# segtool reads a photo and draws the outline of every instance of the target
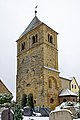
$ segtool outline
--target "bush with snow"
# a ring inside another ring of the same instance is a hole
[[[3,93],[5,94],[0,94],[0,104],[9,103],[10,103],[12,98],[13,98],[12,94]]]

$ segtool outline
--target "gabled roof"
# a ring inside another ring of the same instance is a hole
[[[74,79],[79,89],[79,87],[78,83],[75,77],[72,77],[72,82]]]
[[[39,20],[37,16],[35,16],[32,20],[28,26],[20,36],[18,40],[16,42],[22,37],[29,32],[40,25],[43,24],[50,28],[52,30],[57,34],[59,34],[57,32],[48,26],[44,23]]]
[[[79,96],[75,93],[74,93],[68,89],[63,89],[59,95],[59,97],[68,96],[73,96],[77,97]]]
[[[21,35],[19,38],[20,38],[33,29],[43,23],[36,17],[38,16],[35,16],[28,26],[25,30]]]

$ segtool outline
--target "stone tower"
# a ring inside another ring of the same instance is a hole
[[[38,19],[36,15],[22,34],[17,41],[17,72],[16,85],[16,89],[17,101],[20,102],[22,98],[23,94],[28,94],[26,95],[32,94],[33,96],[33,101],[35,106],[45,106],[53,108],[57,105],[59,104],[58,96],[61,88],[61,82],[59,78],[58,63],[58,56],[57,41],[57,37],[58,33],[49,27]]]

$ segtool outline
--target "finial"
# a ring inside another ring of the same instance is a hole
[[[35,17],[37,13],[37,10],[36,10],[38,6],[39,5],[35,6]]]

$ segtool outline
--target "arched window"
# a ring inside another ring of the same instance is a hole
[[[25,49],[25,43],[24,41],[21,45],[21,51]]]
[[[50,43],[53,43],[53,39],[51,35],[50,38]]]
[[[37,41],[38,43],[38,35],[37,34],[33,36],[32,37],[32,44],[36,43]]]
[[[52,35],[48,34],[48,43],[49,41],[52,45],[53,43],[53,39]]]
[[[52,88],[52,81],[53,80],[49,79],[49,88]]]
[[[32,42],[34,45],[35,41],[35,36],[32,36]]]
[[[31,92],[28,96],[28,101],[27,101],[29,105],[29,106],[33,108],[34,107],[33,100],[33,94]]]
[[[57,83],[56,79],[52,76],[51,75],[48,79],[49,84],[49,88],[57,89],[58,87],[57,88]]]

